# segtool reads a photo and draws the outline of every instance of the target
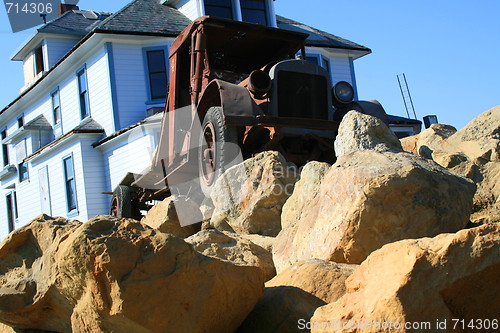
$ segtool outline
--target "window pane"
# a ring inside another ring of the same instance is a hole
[[[87,87],[86,76],[85,70],[80,71],[78,74],[79,91],[80,93],[86,91]]]
[[[205,0],[204,2],[206,6],[214,5],[217,6],[222,6],[231,7],[232,5],[232,0]]]
[[[206,15],[222,18],[233,19],[233,15],[232,8],[220,7],[206,6],[205,11]]]
[[[265,25],[267,25],[267,21],[266,14],[265,12],[260,10],[246,9],[242,9],[242,15],[243,21],[251,23],[257,23]]]
[[[165,58],[165,54],[163,50],[156,50],[154,51],[148,51],[147,54],[149,77],[151,99],[165,99],[167,92],[167,68]]]
[[[54,124],[58,124],[60,121],[60,104],[59,93],[57,90],[56,92],[52,94],[53,115],[54,119]]]
[[[319,65],[319,58],[315,56],[306,56],[306,61],[310,62],[314,64]]]
[[[76,190],[75,181],[73,180],[69,181],[68,181],[66,185],[67,189],[67,193],[68,209],[70,211],[76,209]]]
[[[263,0],[241,0],[241,8],[244,9],[258,9],[265,10],[265,1]]]
[[[80,96],[81,117],[82,119],[87,117],[89,115],[88,108],[87,98],[87,94],[86,92],[82,92]]]
[[[73,163],[73,159],[70,157],[64,160],[65,175],[65,179],[67,180],[72,179],[74,178]]]
[[[157,51],[150,51],[146,54],[148,54],[148,60],[149,72],[166,72],[166,66],[165,62],[164,51],[163,50],[159,50]]]
[[[152,76],[150,77],[151,81],[151,91],[152,99],[164,98],[166,97],[167,85],[165,75],[164,73],[155,73],[150,75]]]

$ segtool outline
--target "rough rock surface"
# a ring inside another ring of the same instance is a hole
[[[13,327],[24,329],[38,329],[63,332],[233,332],[243,321],[263,294],[263,273],[257,267],[241,266],[201,255],[181,239],[166,233],[159,232],[139,223],[107,216],[99,216],[83,224],[52,219],[44,216],[11,234],[0,246],[0,321]]]
[[[388,127],[383,121],[378,118],[355,111],[349,111],[343,118],[339,127],[339,133],[335,139],[335,153],[338,158],[346,154],[359,150],[392,151],[402,151],[401,143],[394,133]]]
[[[266,288],[271,287],[290,286],[299,288],[319,298],[327,303],[331,303],[342,297],[345,293],[345,281],[354,271],[359,265],[344,264],[314,259],[297,262],[266,283]]]
[[[470,220],[475,223],[500,222],[500,109],[500,105],[483,113],[474,119],[466,126],[455,133],[445,125],[435,125],[416,136],[408,138],[402,140],[405,150],[433,160],[437,163],[460,175],[467,177],[475,182],[478,186],[474,199],[474,209]]]
[[[312,315],[317,308],[337,300],[345,294],[345,281],[359,265],[340,264],[319,260],[309,260],[296,263],[266,283],[264,295],[237,332],[284,332],[303,332],[299,324],[309,322]]]
[[[296,223],[301,218],[304,207],[308,207],[317,199],[318,189],[325,175],[330,170],[330,165],[327,163],[313,161],[308,163],[303,167],[300,176],[300,180],[295,185],[293,195],[288,199],[283,207],[281,218],[282,229],[288,228]]]
[[[223,232],[213,229],[203,230],[185,239],[185,241],[193,246],[195,250],[207,256],[229,261],[236,265],[253,266],[260,268],[264,275],[265,281],[269,280],[276,275],[271,252],[236,234],[235,233]]]
[[[324,301],[313,295],[299,288],[288,286],[280,286],[278,287],[270,287],[265,289],[264,296],[257,304],[253,310],[237,331],[239,333],[276,333],[305,332],[299,328],[299,320],[309,321],[317,308],[326,305]]]
[[[328,330],[320,328],[325,321],[335,320],[340,323],[372,321],[373,325],[367,325],[358,332],[383,332],[375,323],[397,323],[404,327],[397,332],[411,331],[404,328],[405,323],[431,322],[432,327],[420,331],[431,332],[443,331],[451,333],[452,318],[464,319],[467,324],[472,319],[497,319],[500,312],[500,292],[498,282],[498,273],[500,269],[500,223],[492,223],[475,228],[462,230],[455,234],[442,234],[432,238],[399,241],[385,246],[371,254],[351,276],[346,282],[347,294],[340,300],[317,309],[312,320],[313,332],[353,332],[357,330],[347,329]],[[436,327],[436,320],[448,322],[447,330],[441,330]]]
[[[273,151],[267,151],[228,169],[217,181],[211,193],[211,197],[215,208],[210,224],[220,230],[235,232],[241,234],[259,234],[267,236],[276,236],[281,229],[281,214],[283,205],[292,193],[295,184],[298,179],[296,168],[289,166],[281,154]]]
[[[273,249],[273,259],[278,273],[297,261],[313,258],[338,262],[359,264],[373,251],[388,243],[403,239],[433,236],[445,232],[455,232],[465,227],[469,219],[475,187],[473,183],[454,174],[434,163],[408,153],[365,151],[357,151],[339,158],[324,177],[313,200],[300,207],[295,207],[297,214],[290,214],[285,210],[283,214],[295,222],[284,221],[283,224],[289,226],[281,231],[276,240]]]
[[[181,238],[189,237],[195,233],[200,229],[193,225],[181,226],[181,221],[179,220],[179,216],[175,207],[181,207],[184,213],[195,212],[198,208],[192,203],[185,201],[181,204],[176,197],[172,196],[160,202],[151,208],[148,212],[146,216],[141,219],[141,223],[149,226],[162,232],[169,233]]]

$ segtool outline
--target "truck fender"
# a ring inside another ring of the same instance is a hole
[[[258,115],[262,115],[264,114],[260,108],[252,98],[249,91],[245,87],[230,83],[222,80],[214,79],[207,86],[203,92],[197,107],[197,111],[200,121],[202,120],[210,107],[217,106],[221,106],[222,108],[224,117],[250,117],[254,118]]]

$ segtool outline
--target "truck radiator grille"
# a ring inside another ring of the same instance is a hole
[[[328,120],[328,95],[327,80],[324,76],[290,71],[280,71],[278,74],[278,116],[285,117],[303,118],[314,119],[321,119]]]

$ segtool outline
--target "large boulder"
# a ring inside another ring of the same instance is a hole
[[[445,232],[455,232],[465,227],[469,219],[475,187],[473,183],[452,173],[436,164],[408,153],[381,152],[365,150],[345,155],[338,159],[323,178],[315,199],[299,207],[295,207],[296,214],[290,214],[285,210],[282,214],[294,222],[283,221],[283,225],[289,225],[278,234],[273,249],[273,259],[278,273],[295,262],[313,258],[344,263],[359,264],[373,251],[388,243],[403,239],[433,236]],[[295,190],[290,201],[296,195]]]
[[[266,283],[266,288],[270,287],[289,286],[299,288],[311,294],[328,303],[334,302],[345,294],[345,281],[354,271],[359,265],[345,264],[313,259],[298,262],[286,269]]]
[[[187,225],[183,225],[182,220],[183,214],[190,214],[195,215],[199,208],[194,203],[174,196],[170,196],[152,207],[145,216],[141,219],[141,223],[145,224],[152,228],[157,229],[162,232],[169,233],[181,238],[189,237],[199,231],[199,227],[191,224]]]
[[[325,175],[330,170],[330,165],[327,163],[313,161],[308,163],[301,169],[300,180],[296,183],[293,195],[288,199],[283,207],[281,218],[281,224],[283,229],[288,228],[297,223],[301,218],[304,207],[309,207],[311,203],[317,200],[318,190]]]
[[[334,145],[337,158],[349,153],[360,150],[393,151],[402,151],[401,143],[396,136],[382,120],[374,116],[366,115],[356,111],[349,111],[342,119]]]
[[[0,321],[12,327],[23,329],[36,329],[60,332],[233,332],[243,321],[263,294],[263,276],[259,268],[247,266],[241,266],[202,255],[181,239],[169,234],[157,231],[137,222],[116,219],[108,216],[99,216],[83,224],[55,220],[45,217],[34,221],[11,234],[0,246]]]
[[[497,274],[500,270],[500,223],[492,223],[475,228],[462,230],[455,234],[442,234],[435,237],[401,241],[387,245],[372,253],[346,281],[347,292],[345,296],[337,301],[317,309],[309,326],[313,328],[312,332],[374,332],[391,331],[404,332],[415,331],[436,332],[440,331],[451,332],[455,324],[462,331],[467,331],[471,323],[475,325],[473,331],[479,328],[480,322],[498,325],[498,315],[500,311],[500,293]]]
[[[265,281],[269,280],[276,275],[271,252],[247,239],[234,233],[222,232],[215,229],[203,230],[185,239],[185,241],[193,246],[195,250],[204,255],[232,262],[233,264],[247,266],[254,266],[260,268],[264,274]]]
[[[303,321],[308,322],[316,309],[327,304],[323,300],[299,288],[290,286],[281,286],[277,287],[266,287],[263,298],[257,304],[253,310],[237,331],[237,333],[280,333],[305,332],[299,328],[299,324]]]
[[[477,184],[477,191],[474,198],[474,206],[471,221],[477,223],[500,222],[500,172],[500,105],[483,113],[474,119],[466,126],[457,132],[451,126],[435,124],[416,136],[403,139],[402,144],[405,150],[432,160],[456,173],[469,178]]]
[[[318,260],[310,260],[297,263],[266,283],[265,295],[258,303],[239,329],[237,333],[250,332],[281,332],[285,333],[292,332],[304,332],[299,325],[309,322],[315,310],[319,307],[335,301],[345,294],[345,281],[353,272],[358,265],[340,264]]]
[[[289,166],[281,154],[273,151],[267,151],[230,168],[218,179],[211,193],[211,196],[215,209],[209,225],[221,230],[245,234],[258,234],[268,236],[276,236],[281,229],[281,214],[283,205],[292,193],[295,183],[298,179],[298,173],[294,166]]]

